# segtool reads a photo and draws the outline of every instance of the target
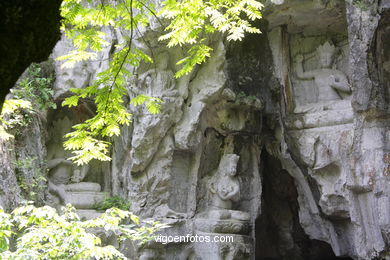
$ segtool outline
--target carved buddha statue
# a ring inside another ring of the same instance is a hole
[[[236,175],[237,173],[237,164],[240,156],[233,154],[225,154],[222,158],[219,165],[218,169],[214,177],[209,184],[209,189],[212,195],[211,202],[209,208],[208,216],[211,218],[220,219],[235,219],[244,221],[249,220],[249,214],[245,212],[234,210],[232,210],[233,202],[238,201],[240,193],[240,184],[238,179]]]
[[[70,127],[71,125],[69,118],[65,117],[64,119],[54,122],[54,130],[58,136],[53,136],[48,149],[47,157],[48,161],[47,166],[49,170],[49,180],[48,182],[49,192],[57,196],[61,204],[67,204],[69,201],[68,195],[66,191],[79,188],[78,186],[85,185],[80,183],[86,176],[89,170],[89,166],[85,165],[80,167],[73,165],[71,161],[67,160],[68,155],[63,147],[62,141],[62,137]]]
[[[296,73],[298,78],[303,79],[313,79],[317,87],[317,101],[327,101],[344,99],[342,94],[348,93],[352,92],[345,73],[337,69],[331,68],[332,66],[335,50],[335,46],[328,42],[327,42],[317,48],[317,53],[320,65],[320,68],[308,71],[304,71],[302,65],[303,59],[303,55],[299,54],[297,57],[297,62]]]
[[[235,154],[224,154],[220,162],[219,166],[213,177],[209,182],[208,187],[211,196],[209,204],[207,209],[196,216],[195,223],[196,232],[214,234],[222,233],[226,234],[245,235],[249,234],[250,230],[250,214],[247,212],[239,210],[235,210],[233,202],[238,202],[240,195],[240,183],[237,174],[237,167],[239,156]],[[217,253],[219,255],[219,250],[211,252],[213,254]],[[223,259],[218,257],[214,259]]]

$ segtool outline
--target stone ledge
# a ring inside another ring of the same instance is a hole
[[[349,124],[353,122],[353,110],[349,109],[344,110],[324,111],[320,112],[304,114],[298,114],[292,115],[287,119],[286,124],[289,130],[293,130],[306,129],[323,127],[339,125]]]

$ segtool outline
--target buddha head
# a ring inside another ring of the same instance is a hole
[[[221,159],[219,166],[219,169],[220,173],[231,177],[236,175],[237,171],[237,166],[239,158],[239,156],[235,154],[225,154]]]
[[[322,68],[330,68],[332,64],[335,51],[335,47],[332,43],[326,42],[324,44],[319,46],[317,50],[317,52],[320,64]]]

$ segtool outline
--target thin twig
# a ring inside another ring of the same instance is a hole
[[[155,58],[153,50],[150,45],[145,39],[143,35],[140,31],[137,25],[135,25],[135,27],[140,36],[143,41],[147,46],[151,53],[152,59],[154,62]],[[129,12],[130,12],[129,9],[127,9],[126,5],[125,7],[128,11]],[[122,2],[124,1],[122,0],[121,0]],[[152,12],[152,10],[149,11]],[[155,68],[156,70],[156,67]]]
[[[136,24],[136,29],[139,34],[140,34],[141,38],[148,48],[151,53],[152,59],[154,62],[155,60],[155,58],[153,50],[149,43],[148,43],[140,31],[137,25]],[[154,66],[155,68],[156,71],[156,66]]]
[[[129,11],[130,15],[130,21],[131,25],[130,34],[130,38],[128,44],[128,49],[122,61],[116,74],[115,74],[113,82],[110,87],[108,95],[106,101],[105,114],[108,106],[108,104],[109,98],[112,92],[113,88],[116,83],[116,80],[121,70],[124,65],[131,50],[133,38],[134,29],[133,20],[134,22],[133,15],[133,10],[132,3],[133,5],[133,0],[130,0],[130,11],[127,7],[125,3],[124,4],[125,8]]]
[[[100,14],[104,7],[104,0],[102,0],[100,1],[101,5],[101,8],[100,8],[98,13],[94,20],[94,22],[96,22],[100,15]]]
[[[148,10],[157,20],[164,29],[166,27],[162,22],[155,12],[151,9],[145,4],[141,1],[138,0],[138,2]]]

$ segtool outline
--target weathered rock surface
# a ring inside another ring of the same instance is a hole
[[[388,162],[386,161],[389,124],[387,98],[388,86],[380,82],[386,74],[382,68],[387,59],[384,54],[386,43],[382,41],[387,29],[378,25],[386,23],[388,14],[385,4],[373,1],[346,1],[344,7],[330,1],[321,14],[323,15],[335,8],[332,13],[338,17],[329,27],[324,23],[311,21],[309,27],[316,27],[314,32],[307,30],[304,24],[300,26],[275,27],[272,32],[271,43],[279,43],[271,46],[275,64],[279,64],[275,71],[283,90],[281,111],[282,143],[283,149],[280,160],[284,169],[294,177],[298,193],[299,211],[299,220],[306,234],[312,239],[321,240],[330,244],[335,254],[339,256],[348,256],[358,259],[384,258],[389,253],[388,234],[388,224],[389,200],[387,187],[384,183],[388,182],[387,173]],[[326,77],[323,71],[324,67],[319,50],[323,43],[330,40],[336,45],[337,52],[329,56],[333,61]],[[308,8],[314,10],[323,4],[318,2],[314,2],[295,9],[291,18],[293,25],[295,20],[300,20]],[[337,90],[342,80],[335,70],[341,71],[346,76],[352,92],[351,97]],[[339,97],[324,105],[320,98],[325,88],[329,91],[338,91]],[[343,105],[351,99],[352,107]],[[321,83],[317,82],[317,77],[322,77]],[[317,48],[317,56],[312,54]],[[272,21],[269,27],[274,27]]]
[[[10,161],[15,161],[15,154],[12,149],[14,144],[8,141],[7,142],[1,141],[0,145],[1,151],[1,174],[0,191],[1,189],[0,198],[0,205],[6,210],[10,210],[17,206],[21,199],[22,199],[21,195],[21,191],[17,181],[14,164],[11,164]]]
[[[44,114],[36,113],[31,113],[23,119],[30,122],[22,128],[9,130],[14,137],[7,140],[0,140],[1,154],[2,159],[0,163],[1,174],[0,183],[0,194],[1,206],[8,210],[12,209],[19,205],[24,200],[34,200],[38,206],[45,204],[46,176],[46,122]]]
[[[69,169],[64,164],[66,184],[76,192],[81,189],[69,179],[100,184],[104,191],[125,197],[131,202],[131,211],[144,217],[154,217],[170,223],[172,228],[162,231],[165,235],[231,235],[236,242],[206,244],[189,242],[161,244],[151,243],[143,248],[126,252],[130,256],[145,259],[332,259],[338,257],[350,257],[356,259],[389,259],[390,239],[390,115],[390,50],[389,46],[390,4],[386,1],[321,1],[281,0],[268,3],[264,12],[264,21],[259,25],[264,34],[247,36],[242,43],[227,43],[218,38],[213,39],[214,53],[208,62],[195,70],[190,76],[175,80],[173,76],[175,60],[182,55],[180,49],[166,49],[156,41],[156,35],[151,32],[144,37],[154,49],[156,68],[141,66],[128,85],[129,97],[144,94],[160,97],[165,101],[161,114],[151,116],[143,109],[127,108],[134,113],[133,125],[123,128],[121,136],[114,141],[111,165],[95,163],[84,177],[72,177],[77,169]],[[79,65],[75,69],[63,70],[57,62],[56,98],[61,101],[71,87],[86,87],[96,74],[107,66],[110,46],[96,61]],[[47,127],[49,133],[55,131],[57,124],[67,125],[62,131],[93,114],[93,106],[86,101],[74,110],[60,109],[49,113]],[[55,158],[64,160],[66,155],[59,145],[62,134],[57,134],[55,141],[47,143],[48,151],[55,150]],[[69,43],[64,39],[58,43],[53,55],[61,55],[69,49]],[[107,30],[108,37],[120,41],[118,34]],[[140,37],[136,44],[145,45]],[[54,167],[49,176],[57,175]]]

